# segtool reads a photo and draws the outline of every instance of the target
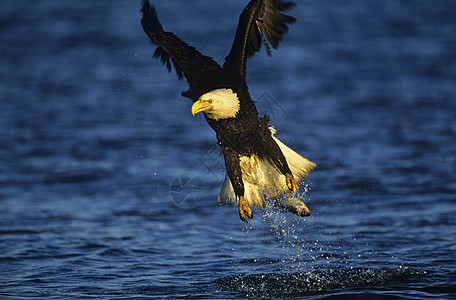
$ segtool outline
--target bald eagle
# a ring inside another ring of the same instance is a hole
[[[270,44],[275,50],[288,29],[288,24],[294,23],[296,19],[283,13],[295,7],[295,3],[276,0],[251,0],[240,16],[232,47],[222,67],[209,56],[203,55],[193,47],[189,46],[172,33],[165,31],[158,19],[155,8],[147,1],[143,1],[141,24],[148,37],[158,46],[153,57],[160,58],[171,72],[173,65],[179,79],[186,78],[191,88],[181,95],[194,101],[191,111],[193,115],[202,112],[211,128],[216,132],[217,141],[225,160],[226,174],[222,189],[218,198],[219,202],[231,202],[238,207],[240,219],[247,222],[246,217],[253,218],[251,206],[256,206],[260,209],[266,207],[265,196],[274,199],[297,191],[299,183],[315,168],[316,164],[299,155],[281,142],[274,136],[275,130],[269,123],[269,116],[259,117],[254,101],[251,99],[246,82],[246,61],[264,46],[269,56],[271,52]],[[277,204],[298,215],[308,215],[308,210],[303,203],[294,197]]]

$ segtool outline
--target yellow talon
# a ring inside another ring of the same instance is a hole
[[[298,185],[293,176],[292,174],[287,173],[285,174],[286,178],[286,183],[290,191],[296,192],[298,189]]]
[[[239,213],[241,220],[247,222],[246,218],[246,214],[251,220],[253,217],[253,215],[251,210],[248,204],[244,198],[244,196],[240,196],[239,199]]]

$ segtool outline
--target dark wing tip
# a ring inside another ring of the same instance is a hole
[[[283,37],[288,31],[288,25],[296,22],[295,18],[284,13],[285,12],[289,11],[296,6],[296,2],[282,2],[279,0],[273,0],[269,1],[266,1],[263,13],[262,12],[261,22],[257,22],[258,29],[263,36],[263,43],[269,55],[270,52],[265,41],[269,42],[274,49],[277,49],[279,42],[282,41]]]
[[[296,18],[285,14],[296,6],[296,2],[282,2],[279,0],[265,0],[259,8],[258,16],[250,30],[246,48],[246,53],[247,57],[250,57],[260,50],[262,44],[263,45],[268,55],[272,55],[271,48],[277,49],[280,41],[282,41],[283,37],[288,31],[288,25],[292,24],[296,22]]]
[[[172,67],[174,67],[176,74],[180,80],[184,77],[183,71],[176,62],[176,61],[172,59],[170,55],[161,47],[157,47],[153,55],[154,58],[160,59],[162,63],[167,67],[168,72],[172,72]]]
[[[141,23],[145,32],[151,39],[155,43],[153,36],[162,32],[163,32],[163,28],[161,24],[158,19],[156,10],[154,6],[150,4],[148,0],[143,0],[141,9],[142,15]],[[171,72],[173,65],[179,79],[183,79],[184,76],[183,71],[173,59],[162,47],[158,46],[154,53],[153,57],[161,60],[166,67],[169,72]]]
[[[144,13],[143,14],[143,15],[148,14],[151,10],[154,11],[156,11],[155,10],[154,6],[150,4],[148,0],[144,0],[142,1],[141,2],[141,7],[140,12]]]
[[[285,11],[289,11],[294,8],[297,4],[294,2],[291,1],[287,2],[282,2],[282,3],[280,2],[278,3],[280,7],[280,10]]]
[[[144,0],[142,1],[141,2],[141,7],[142,7],[140,11],[143,12],[146,10],[148,10],[150,6],[150,4],[148,0]]]
[[[152,31],[163,30],[162,26],[159,21],[157,15],[157,13],[154,6],[150,4],[148,0],[143,0],[142,3],[142,7],[140,11],[141,13],[142,11],[142,17],[141,22],[144,28],[144,30]]]

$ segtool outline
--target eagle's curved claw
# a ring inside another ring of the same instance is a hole
[[[287,186],[288,187],[290,191],[295,192],[298,190],[298,185],[293,176],[292,174],[287,173],[285,174],[286,178],[286,182]]]
[[[253,218],[253,214],[251,210],[243,196],[240,196],[239,199],[239,215],[241,220],[247,222],[246,217],[246,216],[251,219]]]

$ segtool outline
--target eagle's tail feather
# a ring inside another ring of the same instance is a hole
[[[261,209],[266,207],[265,195],[269,198],[274,199],[280,197],[281,195],[290,193],[286,183],[285,175],[281,174],[280,171],[267,160],[263,160],[253,154],[251,157],[241,156],[240,161],[243,177],[244,189],[244,197],[249,206],[256,206]],[[316,164],[303,157],[288,147],[273,136],[274,140],[278,145],[285,157],[289,167],[297,183],[301,183],[306,176],[316,167]],[[222,189],[218,198],[218,202],[222,203],[224,202],[238,205],[238,200],[236,197],[228,175],[226,175]],[[271,133],[274,134],[275,130],[271,127]]]
[[[303,181],[316,166],[316,163],[312,162],[309,160],[303,157],[284,144],[279,140],[273,136],[273,138],[278,145],[285,157],[291,171],[295,180],[299,185]]]

